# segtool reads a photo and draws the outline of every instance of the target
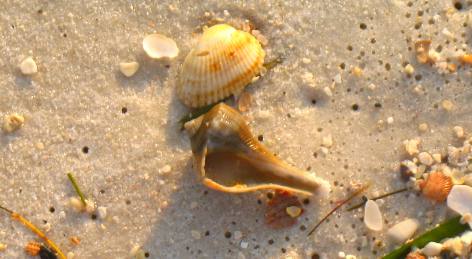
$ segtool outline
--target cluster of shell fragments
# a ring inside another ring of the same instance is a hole
[[[210,188],[225,192],[234,193],[248,192],[263,189],[275,189],[295,192],[310,195],[316,192],[326,193],[330,186],[324,181],[309,173],[289,165],[275,156],[253,136],[243,116],[239,112],[223,103],[216,105],[205,114],[185,124],[185,128],[190,138],[194,160],[194,167],[204,184]],[[186,57],[180,72],[177,84],[177,94],[183,103],[192,108],[200,107],[216,103],[232,95],[238,95],[260,72],[264,62],[265,53],[260,43],[254,36],[247,32],[238,30],[226,24],[219,24],[206,29],[197,44]]]

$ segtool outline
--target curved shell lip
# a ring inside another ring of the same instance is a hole
[[[307,196],[311,196],[314,194],[309,192],[297,189],[276,184],[262,184],[257,186],[249,187],[243,184],[239,185],[231,186],[232,187],[222,185],[210,179],[205,177],[203,180],[203,184],[212,189],[224,192],[233,193],[243,193],[252,192],[260,190],[279,190],[302,194]]]

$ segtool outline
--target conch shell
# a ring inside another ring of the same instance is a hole
[[[205,30],[194,49],[192,49],[185,59],[177,82],[177,94],[184,104],[190,107],[195,108],[215,103],[231,95],[240,93],[253,79],[260,71],[264,62],[265,53],[261,45],[257,39],[249,33],[238,30],[226,24],[218,24]]]
[[[236,193],[248,192],[263,189],[277,189],[310,195],[316,192],[320,192],[326,195],[329,190],[329,184],[315,176],[291,166],[277,158],[253,136],[245,120],[237,111],[223,103],[215,106],[207,113],[185,124],[185,128],[190,138],[194,160],[194,167],[205,185],[213,189],[225,192]]]

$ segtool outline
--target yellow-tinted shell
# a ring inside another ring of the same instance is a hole
[[[329,184],[313,175],[289,165],[275,156],[253,136],[244,118],[237,111],[222,102],[214,107],[207,113],[185,124],[185,128],[190,137],[194,161],[194,168],[200,176],[204,184],[210,188],[225,192],[237,193],[253,191],[263,189],[275,189],[301,193],[310,195],[316,192],[326,195],[329,188]]]
[[[194,108],[211,104],[242,91],[246,85],[250,83],[254,77],[259,73],[264,61],[265,53],[260,44],[255,37],[246,32],[238,30],[226,24],[220,24],[211,27],[204,31],[196,47],[190,51],[183,64],[177,83],[177,93],[179,97],[186,105]]]
[[[420,183],[420,187],[422,190],[423,195],[432,200],[439,202],[444,202],[452,188],[453,185],[451,177],[445,175],[441,172],[431,172],[425,182]]]

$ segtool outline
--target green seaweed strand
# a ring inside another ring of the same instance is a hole
[[[396,259],[405,258],[410,251],[413,246],[415,247],[422,248],[430,242],[438,242],[444,239],[456,236],[469,229],[469,225],[460,223],[461,216],[457,216],[442,223],[438,226],[423,234],[418,237],[411,242],[406,243],[383,257],[383,259]]]

